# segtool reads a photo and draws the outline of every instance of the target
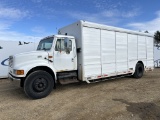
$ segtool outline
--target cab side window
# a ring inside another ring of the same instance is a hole
[[[55,47],[55,51],[67,51],[67,42],[66,44],[64,39],[57,39],[56,46]],[[70,39],[68,45],[68,50],[71,51],[72,51],[72,41]]]
[[[60,51],[61,49],[61,39],[57,39],[56,46],[55,47],[55,51]]]

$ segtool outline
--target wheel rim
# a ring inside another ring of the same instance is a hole
[[[42,92],[45,91],[48,86],[48,83],[46,79],[44,78],[39,78],[35,79],[35,81],[33,82],[33,86],[32,86],[34,91],[38,92]]]

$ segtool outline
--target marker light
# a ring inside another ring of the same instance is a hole
[[[14,73],[17,75],[24,75],[24,70],[14,70]]]
[[[48,58],[53,58],[53,56],[48,56]]]

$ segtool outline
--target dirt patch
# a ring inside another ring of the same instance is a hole
[[[91,84],[83,83],[77,83],[65,85],[57,85],[57,88],[52,91],[50,95],[45,98],[36,100],[32,100],[27,97],[24,92],[22,88],[19,87],[19,82],[13,81],[12,82],[6,79],[0,80],[0,120],[61,120],[160,120],[159,114],[160,112],[160,94],[159,96],[160,90],[160,69],[156,69],[152,72],[148,72],[140,79],[135,79],[131,77],[120,78],[103,82],[95,83]]]
[[[158,106],[154,103],[144,103],[146,102],[135,103],[129,102],[125,100],[121,99],[114,99],[112,100],[117,101],[127,104],[127,111],[131,112],[132,114],[136,114],[136,115],[138,114],[141,119],[144,120],[160,120],[160,106]]]

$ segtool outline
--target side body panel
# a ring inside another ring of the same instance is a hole
[[[153,45],[154,47],[153,42],[153,38],[151,37],[146,37],[147,49],[147,65],[145,66],[149,67],[153,67],[154,65],[154,50]]]
[[[122,33],[116,32],[116,68],[117,74],[124,74],[122,73],[127,72],[128,68],[128,64],[127,61],[128,63],[127,56],[128,58],[127,52],[127,48],[128,50],[127,45],[127,35],[126,33]]]
[[[137,62],[138,58],[138,36],[137,35],[129,34],[128,35],[128,67],[130,71],[134,71],[135,70],[135,66]]]
[[[112,76],[116,75],[116,48],[115,50],[116,46],[116,40],[115,33],[116,32],[112,31],[101,30],[101,57],[102,71],[102,75],[105,76]]]
[[[96,76],[101,75],[101,53],[100,34],[100,30],[98,29],[91,28],[93,29],[86,27],[84,27],[83,30],[83,38],[84,40],[82,44],[83,48],[83,52],[84,58],[83,56],[83,61],[84,69],[83,67],[84,73],[85,78],[87,76],[94,75]]]

